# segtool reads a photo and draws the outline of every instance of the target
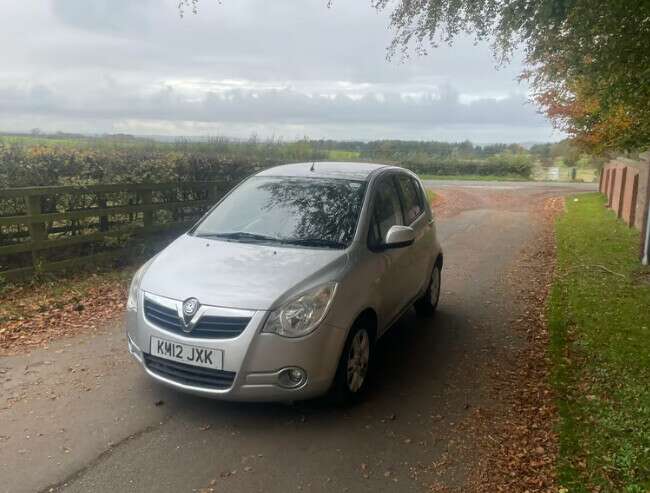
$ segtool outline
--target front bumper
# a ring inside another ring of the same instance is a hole
[[[182,391],[211,398],[238,401],[284,401],[309,399],[323,394],[330,388],[347,334],[345,330],[325,323],[305,337],[292,339],[261,332],[268,312],[264,311],[247,312],[252,318],[241,334],[231,339],[199,339],[162,329],[148,320],[142,310],[127,312],[127,334],[129,351],[142,366],[149,376],[159,382]],[[149,354],[151,336],[176,342],[214,349],[223,350],[223,371],[235,373],[232,384],[227,388],[211,388],[182,382],[175,378],[160,374],[146,362],[145,353]],[[306,372],[306,378],[298,387],[290,388],[282,385],[280,373],[285,368],[298,368]],[[144,293],[139,292],[138,308],[143,306]],[[223,310],[213,306],[215,310]]]

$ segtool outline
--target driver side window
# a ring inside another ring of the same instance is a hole
[[[404,221],[399,197],[395,182],[392,176],[383,177],[375,189],[371,222],[369,230],[368,243],[370,248],[378,248],[383,242],[389,229],[394,225],[404,225]]]

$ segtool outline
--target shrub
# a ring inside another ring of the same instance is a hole
[[[443,159],[427,161],[418,159],[413,161],[406,160],[401,164],[419,174],[442,175],[481,175],[510,176],[514,175],[529,179],[533,170],[533,160],[531,156],[527,154],[521,154],[501,153],[489,157],[485,160],[459,159]]]

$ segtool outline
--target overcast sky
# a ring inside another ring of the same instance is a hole
[[[201,0],[199,15],[178,16],[177,0],[24,0],[5,2],[0,19],[1,70],[0,75],[0,131],[28,131],[33,128],[51,131],[247,137],[255,133],[258,137],[364,139],[388,138],[490,142],[546,141],[560,138],[527,100],[527,87],[515,80],[522,67],[520,57],[497,71],[488,45],[474,46],[470,39],[462,39],[453,46],[431,50],[428,56],[386,61],[386,48],[392,40],[386,13],[376,13],[367,0],[335,1],[332,9],[326,9],[326,0],[228,0]]]

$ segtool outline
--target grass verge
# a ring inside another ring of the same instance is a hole
[[[629,493],[644,493],[650,490],[650,297],[649,270],[641,267],[638,259],[639,233],[620,222],[611,211],[606,209],[604,198],[599,194],[585,194],[567,200],[567,212],[556,222],[557,270],[549,301],[549,325],[551,337],[552,381],[558,395],[560,452],[558,460],[558,481],[568,492],[621,491]]]

